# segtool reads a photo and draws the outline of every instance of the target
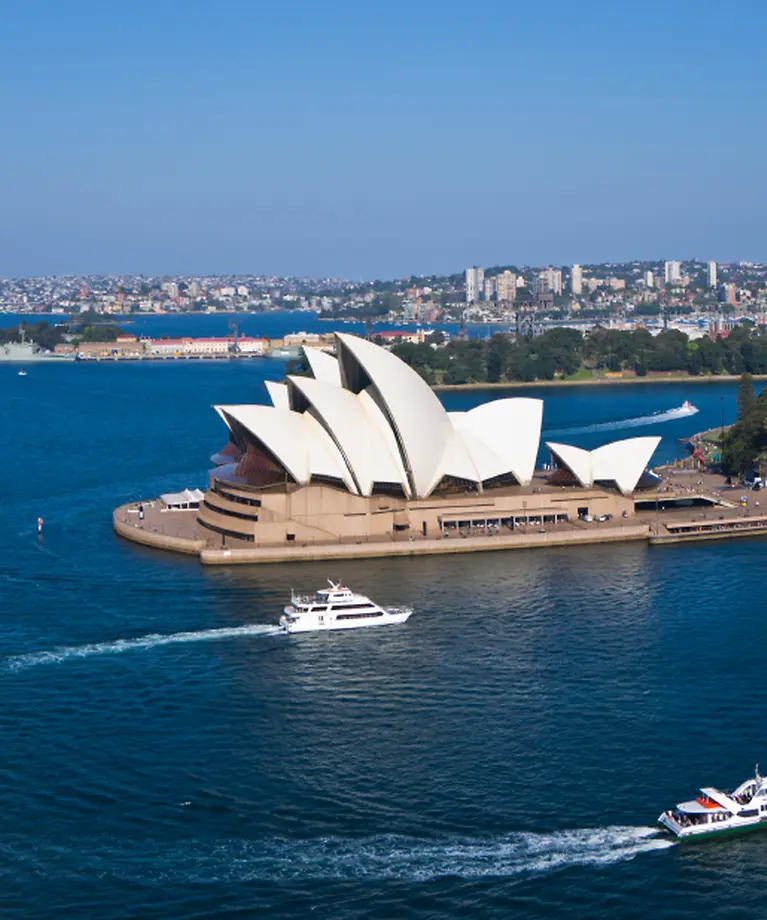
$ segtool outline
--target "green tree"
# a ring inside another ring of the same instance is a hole
[[[754,387],[753,378],[750,373],[742,373],[737,397],[738,413],[738,419],[745,419],[754,408],[756,401],[756,395]]]

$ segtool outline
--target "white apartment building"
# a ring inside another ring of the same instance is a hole
[[[570,286],[571,292],[574,296],[578,296],[582,294],[582,267],[578,264],[573,264],[571,271]]]
[[[553,293],[558,295],[562,295],[562,271],[549,267],[538,273],[533,282],[533,293]]]
[[[712,289],[717,287],[717,265],[716,261],[710,260],[707,264],[707,286]]]
[[[670,284],[681,283],[681,263],[678,261],[665,261],[665,283]]]
[[[465,270],[466,298],[466,302],[470,303],[478,301],[484,290],[484,270],[478,266],[474,266]]]
[[[495,277],[490,277],[485,279],[484,284],[484,301],[492,301],[496,293],[496,281]]]
[[[512,302],[516,299],[517,277],[515,273],[508,269],[496,277],[496,297],[498,302]]]
[[[643,276],[644,284],[648,289],[652,289],[654,286],[654,277],[652,271],[645,271]]]

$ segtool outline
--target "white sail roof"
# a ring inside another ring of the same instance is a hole
[[[395,434],[387,419],[368,390],[363,390],[357,395],[371,422],[379,431],[387,445],[389,454],[393,458],[399,476],[396,481],[401,482],[406,496],[410,497],[411,493],[410,486],[400,452]]]
[[[615,482],[622,494],[631,494],[635,489],[661,439],[659,436],[647,436],[620,440],[609,443],[589,452],[572,446],[549,442],[546,446],[563,466],[567,468],[583,486],[591,486],[595,482]]]
[[[331,383],[306,377],[292,376],[288,378],[290,387],[298,389],[310,406],[309,411],[315,414],[339,449],[362,495],[371,495],[375,483],[394,483],[406,488],[407,480],[401,463],[358,395]]]
[[[593,482],[592,463],[591,453],[586,450],[572,446],[547,441],[546,446],[560,464],[570,472],[582,486],[591,486]]]
[[[273,406],[280,408],[289,409],[289,404],[288,390],[286,384],[267,380],[265,384]]]
[[[358,337],[336,333],[338,359],[316,349],[304,348],[313,377],[290,376],[286,384],[265,382],[274,407],[256,406],[216,407],[226,422],[227,412],[272,454],[298,482],[309,482],[312,475],[342,479],[352,491],[370,495],[377,484],[398,484],[408,497],[426,498],[445,476],[481,485],[498,477],[511,475],[521,484],[529,484],[533,475],[541,428],[542,402],[536,399],[516,398],[495,400],[463,413],[448,413],[434,392],[415,371],[387,350]],[[590,476],[591,465],[580,472]]]
[[[444,407],[426,382],[411,368],[391,353],[370,342],[347,334],[336,333],[342,384],[355,393],[371,385],[377,403],[387,417],[394,431],[413,495],[419,497],[427,497],[443,476],[443,458],[453,436],[453,428]]]
[[[339,387],[341,386],[341,378],[338,360],[333,356],[319,349],[303,346],[304,353],[311,370],[314,378]]]
[[[466,412],[450,414],[450,419],[461,434],[474,460],[480,482],[510,473],[521,485],[528,485],[533,477],[539,444],[543,410],[543,400],[522,397],[496,400],[482,404]]]
[[[633,492],[657,447],[661,440],[660,436],[647,436],[626,439],[609,443],[592,452],[592,468],[594,481],[614,480],[624,494]]]
[[[313,476],[327,477],[343,481],[349,490],[356,493],[354,481],[338,448],[320,423],[311,414],[293,412],[287,409],[258,405],[215,406],[226,422],[230,418],[244,427],[256,443],[262,444],[299,484],[307,484]]]

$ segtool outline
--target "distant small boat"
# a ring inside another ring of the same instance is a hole
[[[681,404],[680,410],[685,414],[694,414],[698,412],[698,409],[688,401],[686,400]]]
[[[18,376],[27,376],[27,372],[23,369],[22,369],[18,371]]]

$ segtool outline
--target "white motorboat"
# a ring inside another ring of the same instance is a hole
[[[292,593],[290,604],[284,608],[284,613],[279,622],[282,629],[289,633],[293,633],[323,630],[334,630],[398,624],[404,623],[412,613],[412,609],[405,607],[381,607],[363,595],[353,593],[350,589],[328,580],[329,587],[318,591],[313,595],[303,596]]]
[[[712,787],[702,787],[700,796],[692,800],[678,804],[675,809],[664,811],[659,817],[658,822],[681,841],[708,839],[719,835],[742,833],[749,831],[767,828],[767,779],[761,777],[757,765],[754,777],[745,781],[732,792],[724,792]]]
[[[27,376],[27,372],[23,369],[22,369],[18,371],[18,376]]]
[[[687,400],[684,400],[680,408],[680,411],[688,415],[696,414],[699,410]]]

